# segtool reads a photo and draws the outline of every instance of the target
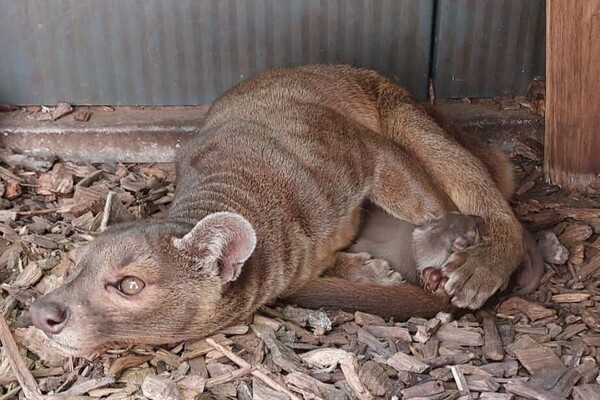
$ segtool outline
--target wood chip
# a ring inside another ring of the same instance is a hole
[[[577,271],[577,277],[580,281],[584,281],[588,280],[591,276],[595,275],[600,269],[600,252],[598,254],[590,258],[580,266],[580,267]]]
[[[118,197],[117,193],[113,192],[109,192],[107,195],[104,209],[103,213],[103,217],[100,224],[100,231],[105,231],[111,224],[121,222],[133,221],[137,219],[135,215],[129,212],[129,211]]]
[[[565,293],[552,296],[552,301],[558,303],[579,303],[589,299],[591,295],[588,293]]]
[[[356,355],[351,353],[347,353],[340,361],[340,367],[348,384],[353,391],[353,393],[358,399],[363,400],[372,400],[373,397],[364,384],[360,379],[359,374],[359,368],[358,361]]]
[[[527,317],[533,321],[536,321],[545,318],[556,316],[556,310],[548,309],[537,303],[533,303],[519,297],[512,297],[501,304],[498,311],[503,314],[512,315],[520,312],[524,313]]]
[[[562,340],[567,340],[576,335],[586,330],[586,325],[584,324],[571,324],[564,329],[562,333],[557,336],[557,339]]]
[[[108,371],[108,376],[116,376],[126,369],[139,366],[150,360],[153,357],[149,356],[145,356],[127,355],[126,356],[120,357],[115,360],[110,367]]]
[[[264,384],[263,382],[255,378],[254,378],[252,383],[253,393],[253,398],[257,399],[272,400],[287,400],[290,398],[286,394],[273,389]]]
[[[386,326],[385,320],[378,316],[358,311],[354,313],[355,320],[358,325],[365,326]]]
[[[413,386],[409,388],[401,390],[401,393],[404,399],[431,398],[431,397],[444,392],[444,386],[438,381],[430,381],[425,383]]]
[[[593,229],[589,225],[582,223],[568,224],[565,230],[558,238],[560,243],[568,248],[579,242],[582,242],[588,239],[593,233]]]
[[[360,328],[357,330],[358,336],[358,341],[365,344],[374,352],[380,355],[385,358],[391,357],[392,353],[389,349],[385,346],[376,338],[365,330]]]
[[[75,384],[70,388],[66,391],[61,393],[61,395],[76,396],[83,395],[93,390],[106,387],[114,383],[114,377],[102,377],[104,378],[91,379]]]
[[[584,310],[581,312],[582,320],[591,330],[592,330],[600,333],[600,313],[596,310]]]
[[[538,239],[539,247],[541,251],[545,261],[552,264],[564,264],[568,260],[569,256],[568,250],[565,246],[561,244],[557,236],[551,231],[543,231],[538,234]]]
[[[236,375],[236,372],[240,371],[231,365],[218,362],[212,362],[207,364],[207,368],[212,381],[211,388],[211,392],[220,398],[230,398],[235,396],[237,391],[232,381],[231,377]],[[251,367],[245,369],[248,370],[252,371]]]
[[[144,396],[152,400],[180,400],[180,395],[177,386],[174,382],[164,377],[156,376],[147,376],[141,386]]]
[[[85,110],[78,110],[74,113],[73,118],[75,120],[81,122],[88,122],[92,114],[92,112]]]
[[[470,329],[457,327],[450,324],[442,324],[435,335],[440,339],[441,342],[448,342],[460,346],[483,346],[484,341],[481,333]]]
[[[62,102],[58,104],[56,108],[52,111],[51,116],[51,121],[55,121],[72,112],[73,110],[72,106],[70,104]]]
[[[455,366],[450,366],[451,371],[458,389],[462,395],[465,395],[469,397],[467,398],[471,398],[470,393],[469,387],[467,383],[466,379],[460,369],[459,369]]]
[[[64,364],[66,358],[63,353],[61,348],[53,342],[49,341],[43,332],[32,326],[27,327],[29,328],[23,328],[15,330],[15,338],[29,350],[48,363],[55,366]]]
[[[301,400],[286,388],[269,377],[261,371],[256,370],[252,371],[252,375],[260,379],[264,382],[270,387],[275,390],[281,391],[285,393],[293,400]],[[242,367],[250,367],[250,364],[248,363],[240,357],[234,354],[210,338],[206,338],[206,343],[213,347],[235,363]]]
[[[498,361],[504,359],[504,353],[501,339],[500,337],[493,318],[490,316],[485,316],[483,321],[484,337],[484,343],[483,350],[485,357],[489,360]]]
[[[523,335],[519,339],[509,346],[509,348],[528,371],[532,374],[540,370],[564,367],[564,365],[560,359],[547,347],[543,347],[527,335]]]
[[[507,383],[505,387],[507,391],[516,395],[521,396],[527,399],[536,400],[560,400],[565,398],[545,390],[541,389],[534,388],[530,386],[523,382],[519,382],[517,383]]]
[[[23,288],[36,285],[35,284],[42,278],[43,274],[41,269],[37,263],[31,262],[25,267],[12,282],[13,287]]]
[[[34,398],[41,393],[35,380],[23,360],[7,323],[4,317],[0,316],[0,342],[1,342],[6,356],[13,371],[16,376],[26,398],[30,399]]]
[[[449,365],[456,364],[460,364],[468,362],[475,358],[475,354],[471,352],[465,353],[455,353],[443,355],[436,357],[422,360],[423,362],[433,368]]]
[[[582,385],[573,388],[573,396],[574,400],[600,400],[600,385],[596,384],[588,384]]]
[[[286,346],[277,339],[273,331],[268,326],[262,325],[251,325],[251,329],[262,339],[271,353],[273,358],[273,362],[287,372],[306,372],[301,360],[290,348]]]
[[[360,367],[359,378],[363,382],[370,392],[377,396],[383,396],[386,392],[386,384],[387,380],[384,369],[380,365],[373,361],[368,361]]]
[[[378,338],[389,338],[394,340],[398,340],[406,342],[411,342],[412,340],[409,332],[407,328],[399,327],[393,327],[373,325],[366,325],[364,328],[365,331]]]
[[[300,355],[301,359],[306,363],[314,367],[322,369],[331,369],[337,365],[338,365],[342,358],[346,356],[347,351],[342,349],[332,348],[321,348],[310,351],[304,353]]]
[[[52,195],[53,193],[66,194],[73,192],[74,183],[73,176],[63,163],[56,163],[50,172],[46,172],[41,174],[38,180],[38,186],[36,189],[36,193],[46,195]]]
[[[285,382],[297,391],[304,394],[305,397],[309,397],[306,394],[315,396],[316,398],[337,399],[345,399],[346,397],[344,393],[333,385],[324,383],[306,374],[295,372],[285,375]],[[373,391],[369,385],[370,383],[377,385],[377,383],[366,381],[365,383],[370,390]],[[383,393],[385,395],[385,388]]]
[[[510,393],[499,393],[483,392],[485,393],[481,393],[481,395],[478,400],[512,400],[514,397],[514,395]]]
[[[387,364],[395,369],[399,371],[405,371],[418,373],[422,373],[429,369],[429,365],[417,359],[416,357],[402,353],[403,352],[398,352],[387,359]]]
[[[4,197],[8,199],[14,199],[22,195],[22,189],[20,184],[16,181],[7,181],[5,185],[4,192]]]

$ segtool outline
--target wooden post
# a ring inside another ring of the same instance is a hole
[[[544,155],[544,168],[546,176],[550,181],[569,190],[585,190],[592,182],[597,187],[600,170],[600,0],[547,0],[547,30],[546,101]]]

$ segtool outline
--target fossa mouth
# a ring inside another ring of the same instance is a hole
[[[51,348],[64,355],[74,357],[88,356],[98,351],[97,347],[84,348],[84,347],[75,346],[68,344],[61,340],[59,336],[57,335],[48,334],[40,330],[39,330],[44,337],[46,338]]]

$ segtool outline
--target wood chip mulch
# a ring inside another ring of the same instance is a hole
[[[116,198],[135,214],[159,219],[172,200],[174,185],[173,165],[86,165],[31,158],[0,149],[0,298],[2,317],[0,321],[0,400],[22,397],[35,398],[51,395],[75,399],[84,396],[112,399],[320,399],[600,399],[599,359],[600,355],[600,198],[597,194],[569,195],[544,182],[540,166],[541,145],[533,140],[517,141],[513,154],[520,183],[513,203],[516,214],[539,239],[547,264],[542,286],[527,298],[513,297],[475,313],[469,313],[455,320],[443,313],[430,320],[415,318],[399,323],[368,314],[307,310],[285,305],[264,308],[248,323],[230,328],[210,338],[161,347],[138,347],[109,351],[90,360],[62,358],[30,324],[27,308],[35,298],[60,285],[73,266],[74,250],[94,238],[102,224],[104,204],[109,192],[116,192]]]

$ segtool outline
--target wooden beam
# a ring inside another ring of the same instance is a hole
[[[552,182],[570,190],[585,190],[593,183],[597,186],[600,169],[600,0],[547,0],[547,16],[546,117],[544,168],[547,178]]]

